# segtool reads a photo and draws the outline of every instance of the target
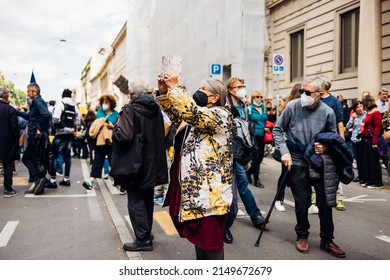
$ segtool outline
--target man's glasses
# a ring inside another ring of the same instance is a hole
[[[314,91],[312,92],[308,90],[299,89],[299,93],[302,94],[306,94],[307,96],[311,96],[312,93],[316,93],[316,92],[320,93],[322,92]]]

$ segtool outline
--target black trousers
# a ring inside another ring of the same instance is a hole
[[[152,228],[153,222],[154,200],[153,201],[154,193],[154,188],[149,188],[140,190],[135,188],[132,186],[126,186],[128,201],[128,205],[127,205],[131,223],[137,240],[141,242],[145,242],[150,240],[150,236]]]
[[[103,146],[96,146],[95,149],[95,156],[92,163],[92,167],[90,176],[94,178],[101,178],[102,173],[102,169],[104,164],[104,162],[106,155],[111,166],[111,162],[112,146],[110,145],[105,145]]]
[[[28,136],[27,140],[28,142],[26,150],[24,152],[23,156],[22,161],[28,169],[30,174],[31,178],[35,181],[41,177],[38,171],[37,157],[38,157],[36,150],[37,142],[37,138],[34,136]]]
[[[13,180],[13,161],[11,160],[2,160],[4,171],[4,183],[3,181],[5,191],[10,191],[12,190]]]
[[[289,171],[287,179],[287,185],[290,186],[295,202],[295,211],[297,223],[295,229],[298,238],[308,238],[310,225],[308,217],[308,209],[311,204],[311,196],[312,192],[311,188],[311,184],[309,176],[309,168],[293,165],[291,170]],[[320,229],[320,236],[322,241],[329,244],[333,239],[334,227],[332,213],[332,207],[328,207],[326,204],[325,193],[323,184],[314,184],[316,195],[316,204],[319,209]]]
[[[254,183],[258,182],[259,180],[260,166],[263,160],[264,156],[264,151],[265,147],[264,140],[264,136],[256,136],[255,139],[257,147],[256,151],[252,153],[252,164],[250,168],[247,172],[247,176],[253,174],[254,179]]]
[[[359,179],[364,182],[368,185],[383,185],[382,175],[382,171],[378,151],[372,148],[372,139],[362,139],[360,146],[359,153],[360,163],[359,175]]]

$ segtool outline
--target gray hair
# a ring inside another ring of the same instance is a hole
[[[331,88],[332,85],[331,80],[330,78],[324,75],[319,76],[323,79],[324,87],[327,91]]]
[[[319,76],[316,76],[312,77],[305,77],[303,81],[302,82],[302,89],[305,86],[310,84],[310,85],[314,86],[317,91],[322,91],[324,87],[324,80]]]
[[[384,87],[382,87],[379,91],[379,93],[383,92],[388,93],[388,89]]]
[[[148,87],[148,82],[145,78],[140,76],[135,76],[129,83],[129,92],[133,99],[139,96],[148,94],[148,90],[149,86]]]
[[[9,91],[8,90],[5,86],[1,86],[0,89],[0,98],[3,98],[8,96],[9,95]]]
[[[218,101],[216,105],[219,106],[225,106],[226,100],[227,91],[225,86],[221,81],[217,79],[207,78],[208,79],[203,79],[200,84],[204,86],[214,95],[218,94],[220,96]]]

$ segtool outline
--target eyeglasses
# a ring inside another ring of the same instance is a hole
[[[252,96],[253,99],[262,98],[262,96]]]
[[[232,89],[236,88],[243,89],[241,88],[246,88],[246,86],[244,85],[239,85],[241,86],[236,86],[232,87]]]
[[[321,93],[323,92],[315,91],[312,92],[308,90],[299,89],[299,93],[302,94],[307,94],[305,95],[309,96],[313,93],[319,92],[317,93]]]

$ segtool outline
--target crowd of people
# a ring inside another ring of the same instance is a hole
[[[134,242],[123,244],[126,251],[153,251],[152,233],[154,204],[169,206],[169,214],[180,236],[194,245],[197,259],[224,259],[224,243],[233,243],[232,226],[237,216],[239,196],[254,227],[262,230],[267,223],[249,186],[265,188],[260,173],[266,144],[265,135],[272,132],[275,148],[280,152],[281,174],[287,174],[286,179],[279,178],[275,209],[285,212],[284,201],[285,188],[289,187],[294,198],[296,219],[296,249],[301,253],[308,253],[310,249],[308,240],[310,224],[308,214],[317,213],[320,221],[321,249],[336,257],[343,258],[347,254],[333,241],[334,226],[331,209],[345,210],[342,185],[354,181],[369,189],[383,189],[382,164],[388,169],[388,147],[384,133],[390,129],[390,111],[387,88],[381,88],[378,101],[368,92],[363,92],[361,100],[354,100],[350,106],[342,95],[334,96],[330,91],[332,84],[327,76],[308,77],[293,87],[277,111],[259,90],[247,95],[244,78],[233,77],[225,84],[218,80],[209,78],[200,81],[198,90],[191,95],[180,82],[177,75],[165,73],[157,78],[157,90],[150,92],[150,85],[144,77],[136,77],[129,81],[129,103],[118,112],[115,96],[107,94],[100,97],[96,109],[81,115],[69,89],[64,90],[60,101],[47,104],[41,97],[39,84],[32,83],[27,86],[28,108],[20,111],[9,103],[9,93],[5,87],[0,87],[0,159],[4,176],[4,199],[18,194],[12,187],[14,164],[23,154],[22,161],[28,169],[31,184],[27,192],[41,196],[46,188],[57,189],[57,175],[64,175],[59,186],[71,187],[72,156],[90,160],[90,176],[82,184],[85,189],[92,190],[97,186],[96,179],[112,177],[121,194],[127,194],[127,206],[135,238]],[[233,118],[240,118],[254,125],[253,136],[255,144],[250,163],[244,166],[234,159],[231,151]],[[353,163],[357,168],[357,175],[352,170]]]

